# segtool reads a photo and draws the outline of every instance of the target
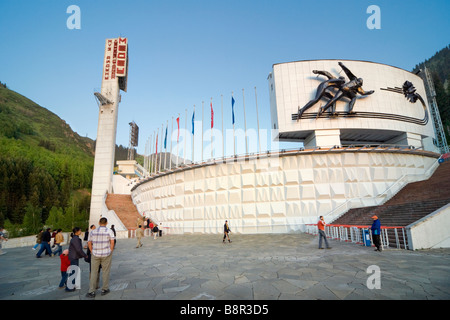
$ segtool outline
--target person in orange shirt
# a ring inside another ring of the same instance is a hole
[[[319,249],[323,249],[322,246],[322,237],[325,241],[325,244],[327,249],[331,249],[331,247],[329,246],[325,232],[325,226],[326,224],[324,220],[323,216],[320,216],[320,219],[317,225],[318,226],[319,236]]]

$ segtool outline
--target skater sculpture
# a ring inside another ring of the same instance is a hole
[[[357,94],[364,96],[374,93],[374,90],[368,91],[367,92],[362,89],[363,82],[363,78],[358,78],[341,62],[338,63],[346,74],[350,81],[346,82],[344,77],[333,77],[328,71],[323,71],[313,70],[314,75],[315,74],[327,76],[328,80],[322,82],[317,89],[315,98],[307,103],[303,108],[299,108],[298,112],[297,121],[301,118],[303,113],[317,103],[323,98],[327,98],[328,100],[326,104],[319,109],[317,116],[318,117],[331,107],[331,115],[336,115],[335,105],[337,101],[345,97],[350,99],[348,113],[353,113],[353,108],[357,98]],[[335,88],[337,90],[334,94]]]

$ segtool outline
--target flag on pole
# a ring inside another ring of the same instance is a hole
[[[213,112],[212,100],[210,104],[211,110],[211,128],[213,128],[214,124],[214,110]]]
[[[232,104],[232,122],[233,126],[235,122],[234,109],[234,105],[235,101],[233,97],[232,98],[231,102]]]
[[[180,128],[179,123],[179,117],[176,119],[178,127],[178,131],[177,142],[179,141]]]
[[[192,120],[192,133],[194,136],[194,126],[195,114],[195,110],[193,111]]]
[[[164,147],[166,150],[167,146],[167,138],[168,130],[166,126],[166,130],[164,142]]]

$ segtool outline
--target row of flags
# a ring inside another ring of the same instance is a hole
[[[166,127],[164,142],[164,149],[167,149],[167,142],[168,128],[168,124]],[[179,117],[175,120],[177,121],[178,128],[178,132],[177,143],[179,140],[179,134],[180,132],[179,119],[180,121]],[[156,153],[158,153],[158,133],[156,136]]]
[[[232,122],[233,126],[235,124],[234,107],[235,101],[233,95],[231,99],[232,113]],[[210,105],[211,113],[211,130],[214,126],[214,113],[212,101],[211,101]],[[195,130],[195,108],[192,115],[192,134],[194,134]],[[166,130],[166,139],[167,137],[167,128]],[[179,118],[177,118],[177,121],[179,121]],[[179,131],[179,127],[178,125],[178,129]],[[179,137],[179,133],[178,131],[178,135]]]
[[[155,151],[155,155],[158,156],[158,153],[161,153],[160,147],[158,146],[159,142],[163,143],[163,149],[167,150],[168,127],[169,125],[167,121],[165,132],[163,130],[164,125],[160,130],[156,130],[155,134],[153,137],[153,147]],[[235,120],[235,107],[236,101],[232,92],[231,101],[231,118],[234,132]],[[210,115],[211,119],[210,126],[212,130],[214,127],[214,108],[212,99],[211,97],[210,108]],[[192,134],[194,137],[195,131],[195,125],[196,115],[195,104],[194,107],[191,118],[192,126]],[[177,149],[178,145],[180,136],[180,116],[179,113],[176,119],[177,131]],[[159,141],[160,137],[159,133],[163,134],[164,133],[164,141]],[[243,99],[244,117],[244,123],[245,121],[245,102]],[[247,138],[245,138],[246,152],[248,152],[247,147]],[[192,157],[194,157],[194,151],[192,147]],[[258,117],[257,102],[256,104],[257,117]],[[236,146],[234,145],[234,154],[236,151]],[[223,99],[222,101],[222,114],[223,112]],[[186,110],[186,122],[187,120],[187,108]],[[173,129],[173,117],[172,119],[172,131]],[[259,122],[258,124],[258,136],[259,134]],[[203,156],[203,144],[202,146],[202,158]],[[255,98],[256,96],[256,86],[255,88]],[[204,105],[202,102],[202,112]],[[177,151],[177,160],[178,158],[178,149]],[[185,160],[187,155],[184,155]],[[211,150],[211,157],[213,156]],[[202,113],[202,119],[203,117],[203,111]],[[186,125],[186,130],[188,129]],[[184,148],[184,152],[186,151]],[[203,124],[203,118],[202,121]],[[259,141],[259,135],[258,138]]]

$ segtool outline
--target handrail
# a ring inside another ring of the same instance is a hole
[[[327,226],[340,227],[350,227],[365,228],[369,228],[372,226],[370,225],[355,225],[337,224],[327,224]],[[382,226],[379,228],[384,229],[390,229],[401,228],[405,228],[405,226]]]
[[[358,244],[365,243],[363,239],[363,230],[369,229],[372,226],[360,225],[328,224],[325,227],[325,234],[332,239],[338,239],[341,241],[356,243]],[[408,249],[407,238],[405,230],[407,228],[403,226],[381,226],[381,239],[382,247],[390,247],[388,231],[393,230],[395,239],[395,243],[393,245],[399,249],[401,249],[401,243],[399,235],[399,229],[401,232],[403,243],[403,249]],[[313,235],[317,235],[318,231],[317,224],[306,224],[306,232]],[[369,233],[370,237],[371,245],[373,244],[372,234]]]

